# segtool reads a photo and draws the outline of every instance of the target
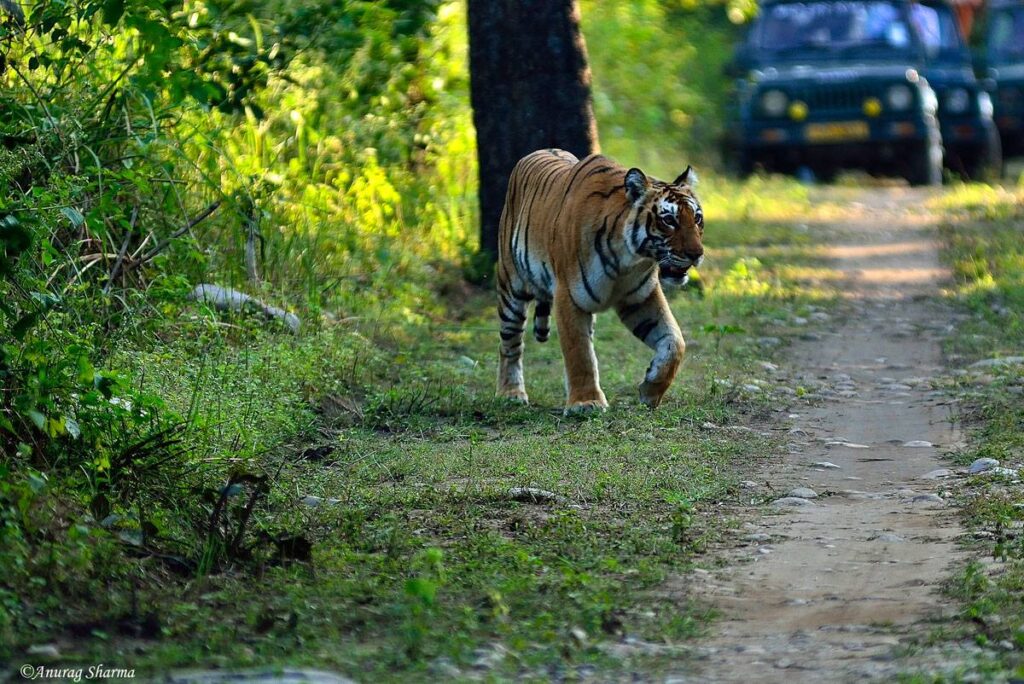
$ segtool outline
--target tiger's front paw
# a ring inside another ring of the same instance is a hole
[[[529,404],[528,396],[525,390],[517,388],[513,388],[509,389],[505,389],[498,392],[498,396],[511,402],[523,404]]]
[[[652,409],[657,408],[660,404],[668,386],[658,383],[652,383],[645,381],[638,386],[639,392],[639,399],[644,405]]]
[[[605,411],[608,407],[607,401],[603,399],[597,399],[593,400],[578,401],[567,404],[563,413],[566,416],[588,416]]]

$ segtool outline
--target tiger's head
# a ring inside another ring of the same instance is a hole
[[[653,259],[659,264],[660,280],[664,284],[681,286],[687,282],[689,269],[703,262],[703,244],[704,222],[702,209],[693,189],[698,179],[689,165],[686,170],[671,183],[649,178],[638,168],[630,168],[625,177],[625,189],[627,197],[637,211],[630,241],[637,255]]]

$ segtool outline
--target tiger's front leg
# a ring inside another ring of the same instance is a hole
[[[606,398],[600,387],[597,360],[593,345],[594,315],[579,308],[572,299],[565,287],[558,287],[555,294],[555,310],[561,348],[565,366],[567,392],[566,415],[594,412],[606,409],[608,405]]]
[[[640,401],[651,408],[657,407],[674,379],[683,358],[685,350],[685,342],[660,286],[656,284],[648,295],[640,300],[620,302],[616,307],[620,320],[632,331],[635,336],[656,352],[639,389]]]

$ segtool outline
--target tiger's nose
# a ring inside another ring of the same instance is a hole
[[[702,248],[699,248],[695,250],[684,250],[684,254],[692,263],[696,264],[702,259],[704,252]]]

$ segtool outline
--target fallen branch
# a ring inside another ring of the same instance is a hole
[[[130,221],[130,227],[125,237],[109,276],[108,281],[104,287],[104,294],[109,292],[115,280],[120,274],[123,263],[132,235],[134,232],[138,216],[138,206],[136,205],[133,209]]]
[[[128,264],[123,268],[123,272],[126,273],[147,263],[157,256],[169,246],[173,240],[179,238],[192,229],[211,215],[219,208],[222,203],[218,200],[209,205],[204,211],[194,218],[189,221],[187,225],[176,231],[153,247],[150,251],[144,254],[138,259]]]

